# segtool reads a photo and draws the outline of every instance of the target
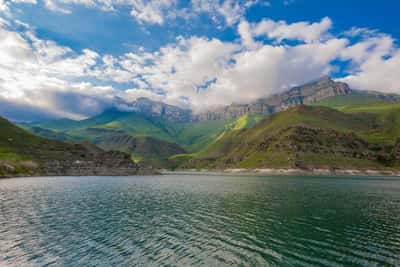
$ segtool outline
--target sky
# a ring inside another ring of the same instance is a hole
[[[348,83],[353,89],[378,91],[388,93],[400,93],[400,50],[399,46],[400,30],[400,2],[396,0],[371,1],[367,0],[268,0],[192,0],[188,1],[172,0],[147,1],[143,0],[0,0],[0,116],[19,121],[45,120],[55,118],[65,118],[80,119],[97,114],[108,108],[125,109],[126,104],[140,97],[146,97],[199,112],[234,103],[246,103],[328,75],[336,80]]]

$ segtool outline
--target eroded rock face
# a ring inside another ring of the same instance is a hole
[[[68,151],[64,157],[59,156],[51,157],[46,156],[46,157],[40,159],[40,164],[46,175],[72,175],[76,176],[99,175],[108,175],[112,176],[119,175],[135,175],[144,173],[151,170],[145,170],[140,167],[131,160],[129,155],[124,153],[115,151],[105,152],[104,151],[94,147],[88,147],[80,144],[76,144],[74,149]]]
[[[400,165],[400,139],[398,139],[395,146],[394,146],[392,154],[395,161],[399,163]]]
[[[211,111],[206,112],[193,116],[193,121],[214,120],[223,120],[236,119],[248,113],[253,114],[262,114],[269,115],[273,113],[285,110],[291,107],[307,104],[312,104],[320,100],[333,96],[338,96],[351,94],[353,92],[346,83],[335,82],[328,77],[325,77],[315,82],[314,82],[290,89],[290,90],[281,94],[277,94],[267,98],[261,99],[249,104],[233,104],[226,107]]]
[[[124,103],[125,106],[128,111],[133,111],[139,114],[146,115],[144,116],[159,118],[174,122],[186,122],[190,121],[192,112],[189,110],[166,104],[162,102],[154,101],[144,97],[142,97],[130,103]]]
[[[1,170],[8,173],[14,173],[15,171],[15,167],[9,164],[2,162],[0,162],[0,170]]]

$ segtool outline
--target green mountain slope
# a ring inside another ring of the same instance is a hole
[[[133,159],[138,163],[155,168],[172,168],[174,163],[167,158],[177,154],[185,153],[185,150],[176,144],[164,141],[151,137],[134,137],[127,135],[116,135],[108,137],[95,139],[94,143],[101,148],[108,151],[111,150],[116,150],[131,154]]]
[[[44,136],[67,136],[72,140],[87,140],[92,142],[96,139],[110,137],[117,135],[129,135],[135,137],[139,137],[150,136],[164,141],[176,143],[183,147],[189,151],[196,151],[204,147],[217,138],[220,134],[226,130],[225,126],[232,121],[207,121],[180,123],[176,123],[151,117],[147,117],[133,112],[123,112],[115,110],[108,110],[99,115],[85,120],[79,121],[60,120],[43,123],[37,123],[30,125],[22,125],[28,129]],[[50,130],[53,132],[35,131],[37,128]]]
[[[389,104],[394,103],[400,101],[400,95],[389,95],[373,93],[353,91],[352,94],[337,96],[328,97],[318,101],[312,104],[318,106],[324,106],[333,108],[338,109],[343,109],[347,107],[362,106],[380,104]]]
[[[170,120],[155,116],[146,116],[145,113],[124,112],[114,109],[108,110],[94,117],[79,121],[74,121],[66,119],[22,126],[36,134],[49,138],[61,140],[89,141],[109,150],[116,150],[128,152],[135,158],[157,167],[168,167],[172,165],[168,157],[176,162],[184,162],[189,158],[202,156],[217,141],[216,145],[220,145],[223,140],[229,139],[230,135],[256,126],[257,130],[252,131],[250,136],[245,137],[255,139],[262,137],[266,132],[272,134],[281,129],[296,125],[303,125],[314,128],[332,129],[342,133],[356,133],[358,137],[372,144],[393,145],[400,133],[398,117],[399,104],[397,96],[353,91],[347,94],[328,97],[316,102],[316,104],[333,108],[343,112],[335,112],[331,109],[315,108],[305,109],[307,108],[289,110],[278,114],[271,115],[247,113],[238,119],[222,120],[202,120],[186,122]],[[173,148],[168,150],[180,152],[175,155],[171,153],[165,153],[159,157],[155,144],[165,144],[175,144],[191,154],[184,154]],[[146,140],[147,148],[139,152],[132,148],[132,143],[136,144],[136,140]],[[258,123],[267,116],[271,116],[271,120],[261,128]],[[160,116],[166,116],[161,109]],[[127,139],[126,143],[119,141]]]
[[[349,114],[361,114],[375,117],[376,123],[380,127],[373,128],[366,132],[360,133],[360,136],[371,142],[377,143],[388,144],[394,144],[400,135],[400,102],[393,103],[378,103],[373,105],[351,106],[341,108],[341,112],[342,111]]]
[[[74,175],[78,174],[82,175],[95,174],[129,174],[136,174],[139,168],[123,153],[107,153],[100,149],[92,145],[66,143],[59,141],[48,139],[34,135],[14,125],[8,121],[0,117],[0,176],[7,175],[28,175],[37,174],[60,175]]]
[[[227,133],[215,143],[199,153],[182,165],[183,167],[210,168],[291,168],[295,167],[308,168],[385,168],[395,167],[398,163],[395,157],[395,146],[394,142],[385,145],[367,140],[363,137],[374,131],[384,137],[388,138],[386,130],[390,125],[379,119],[380,114],[353,112],[345,113],[325,107],[301,106],[275,114],[269,118],[262,121],[252,128]],[[393,135],[390,131],[390,139],[397,139],[400,135]]]
[[[20,124],[19,126],[24,129],[38,136],[39,136],[55,140],[63,141],[72,140],[77,140],[76,138],[72,138],[74,137],[68,135],[63,132],[47,129],[41,127],[35,126],[31,126],[27,124]]]

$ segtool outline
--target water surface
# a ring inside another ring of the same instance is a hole
[[[190,175],[167,175],[163,176],[131,177],[64,177],[0,179],[0,266],[135,266],[229,266],[233,265],[258,266],[400,266],[400,179],[361,178],[274,177]]]

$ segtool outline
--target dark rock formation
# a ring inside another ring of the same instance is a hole
[[[41,174],[50,175],[60,175],[83,176],[97,175],[104,176],[120,176],[141,174],[152,173],[152,170],[139,168],[139,166],[131,161],[129,155],[119,152],[105,152],[101,153],[89,154],[88,156],[84,156],[85,154],[80,155],[80,158],[75,160],[67,159],[43,159],[43,165],[42,163],[43,173]]]
[[[191,110],[184,109],[174,106],[166,104],[162,102],[154,101],[144,97],[140,97],[135,101],[127,103],[123,102],[122,106],[124,110],[137,113],[148,117],[152,117],[164,119],[173,122],[186,122],[190,121],[191,115]],[[125,100],[119,99],[120,103]]]
[[[209,111],[193,116],[193,120],[197,121],[210,120],[217,120],[236,119],[248,113],[255,114],[263,114],[267,115],[288,109],[288,108],[305,104],[312,104],[322,99],[334,96],[347,95],[352,93],[352,91],[347,84],[339,82],[335,82],[328,77],[325,77],[317,81],[290,89],[290,90],[283,93],[274,95],[267,98],[260,99],[249,104],[233,104],[213,111]]]

